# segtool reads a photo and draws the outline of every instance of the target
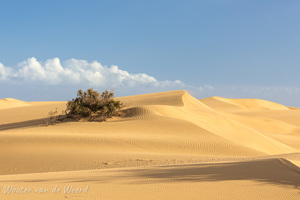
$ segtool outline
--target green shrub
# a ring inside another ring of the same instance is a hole
[[[66,113],[68,117],[87,117],[91,116],[95,118],[95,117],[101,117],[101,121],[104,119],[109,118],[117,114],[118,111],[122,108],[123,104],[119,101],[114,99],[114,95],[113,91],[109,92],[106,90],[100,94],[96,91],[92,89],[88,89],[85,93],[81,91],[83,90],[79,89],[76,98],[69,101],[67,103]]]

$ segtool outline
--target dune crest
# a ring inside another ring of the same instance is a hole
[[[229,107],[231,108],[226,110],[228,110],[233,109],[230,111],[255,111],[276,110],[289,110],[289,108],[280,104],[264,100],[258,99],[231,99],[220,97],[212,97],[208,98],[199,100],[218,109],[222,110],[222,107]]]
[[[13,108],[19,107],[30,106],[30,104],[26,102],[19,100],[11,98],[6,98],[4,99],[0,99],[0,109],[4,109]]]

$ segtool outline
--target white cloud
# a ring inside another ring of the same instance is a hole
[[[5,67],[1,62],[0,65],[0,81],[5,81],[9,80],[9,78],[13,76],[13,70],[11,68],[7,67]]]
[[[178,86],[182,87],[186,84],[178,80],[174,81],[159,81],[153,77],[143,73],[132,74],[124,70],[119,69],[115,64],[110,67],[104,66],[100,63],[95,61],[93,62],[88,62],[84,60],[71,59],[61,62],[59,58],[48,59],[46,62],[39,62],[36,58],[32,57],[18,64],[18,69],[7,67],[0,63],[0,80],[10,81],[13,77],[14,81],[30,84],[35,83],[40,83],[48,85],[71,84],[83,84],[96,87],[98,86],[109,87],[137,87],[141,86],[162,87],[169,87]]]
[[[214,90],[214,87],[210,85],[204,85],[203,87],[205,88],[203,89]]]
[[[71,59],[61,62],[59,58],[48,59],[44,62],[39,61],[33,57],[26,60],[20,63],[15,67],[8,67],[0,63],[0,87],[4,88],[1,94],[3,98],[17,96],[23,94],[32,96],[37,95],[35,100],[42,98],[40,94],[44,94],[44,100],[48,100],[55,96],[59,89],[60,95],[58,99],[65,99],[70,98],[74,89],[92,87],[98,89],[118,89],[118,95],[129,95],[170,90],[175,90],[182,89],[188,91],[197,98],[203,98],[211,96],[221,96],[231,98],[255,98],[264,99],[288,105],[300,106],[299,102],[300,94],[300,87],[245,86],[241,85],[213,85],[191,86],[179,80],[172,81],[168,80],[161,81],[152,76],[142,73],[131,73],[121,69],[115,65],[109,66],[104,66],[100,63],[95,61],[91,62],[75,59]],[[47,89],[47,93],[43,93],[43,87]],[[21,83],[23,87],[19,87]],[[15,89],[8,89],[9,87]]]
[[[96,61],[90,62],[84,60],[72,59],[62,61],[58,58],[49,59],[43,62],[37,60],[36,58],[32,57],[20,63],[15,67],[7,67],[0,63],[0,89],[5,88],[5,91],[0,94],[0,97],[4,98],[9,97],[23,99],[24,97],[30,100],[62,100],[69,99],[74,95],[73,92],[80,88],[82,89],[93,88],[97,90],[112,89],[116,89],[118,96],[124,96],[148,93],[175,90],[185,90],[196,96],[201,95],[206,95],[210,92],[214,91],[212,86],[206,85],[199,87],[195,87],[187,84],[179,80],[158,80],[154,77],[144,73],[131,73],[122,69],[115,65],[105,66]]]

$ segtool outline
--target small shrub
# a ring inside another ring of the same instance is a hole
[[[57,114],[58,112],[56,107],[55,111],[49,111],[48,114],[49,117],[46,121],[46,126],[55,124],[56,121],[58,116]]]
[[[117,115],[117,112],[122,108],[123,104],[119,101],[114,99],[114,95],[113,91],[110,91],[110,92],[106,90],[100,94],[96,91],[92,89],[88,89],[85,93],[80,88],[77,93],[77,97],[67,102],[67,106],[66,113],[67,116],[72,118],[77,117],[81,118],[82,117],[90,117],[90,119],[102,119],[98,121],[103,121],[107,118]]]

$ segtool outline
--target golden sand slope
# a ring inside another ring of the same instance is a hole
[[[126,118],[114,118],[104,123],[90,122],[73,122],[61,123],[51,126],[45,126],[48,112],[57,109],[60,113],[65,107],[66,102],[41,102],[23,103],[30,106],[17,107],[19,100],[11,101],[11,107],[5,107],[5,103],[0,101],[0,115],[0,143],[1,147],[0,158],[0,198],[13,199],[60,199],[66,196],[73,199],[265,199],[299,199],[300,176],[298,167],[300,160],[300,110],[262,100],[241,99],[237,100],[214,97],[198,100],[183,91],[166,92],[118,98],[125,103],[128,115]],[[84,188],[89,185],[88,193],[73,194],[53,193],[38,194],[34,191],[28,194],[4,194],[5,188],[10,185],[17,187],[39,188],[37,187],[52,188],[58,185],[63,188],[66,184]]]
[[[4,99],[0,99],[0,109],[4,109],[13,108],[20,107],[29,106],[30,104],[23,101],[18,100],[11,98],[6,98]]]
[[[205,98],[200,101],[218,110],[227,110],[231,112],[236,111],[259,111],[278,110],[289,110],[289,108],[285,106],[273,102],[265,101],[267,100],[255,99],[230,99],[219,97],[212,97],[208,98]]]

